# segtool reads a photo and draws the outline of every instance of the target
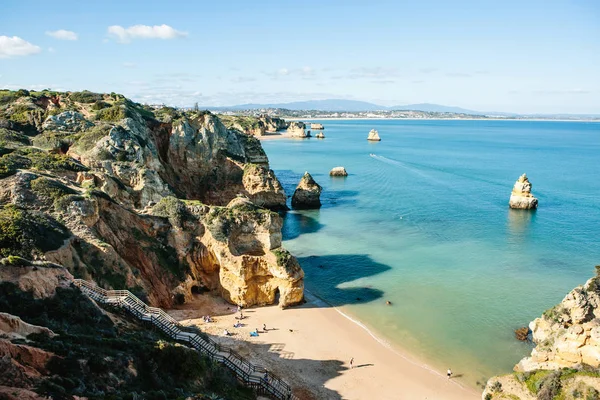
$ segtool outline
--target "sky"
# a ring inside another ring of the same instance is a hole
[[[600,114],[600,0],[458,0],[384,1],[324,0],[138,1],[64,1],[2,0],[0,19],[0,88],[83,90],[121,93],[139,102],[180,106],[218,106],[251,103],[266,103],[337,98],[367,101],[386,106],[428,102],[483,111]]]

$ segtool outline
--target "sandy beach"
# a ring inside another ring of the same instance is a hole
[[[276,306],[263,307],[244,310],[243,327],[234,328],[236,318],[235,307],[213,294],[197,295],[194,301],[168,312],[184,325],[196,325],[217,341],[234,349],[254,363],[268,368],[291,384],[296,395],[303,400],[322,399],[450,399],[480,399],[479,392],[461,383],[460,371],[454,371],[455,377],[447,379],[444,371],[436,371],[408,355],[400,349],[392,348],[381,342],[370,332],[339,311],[307,292],[307,302],[303,305],[283,310]],[[201,317],[208,314],[214,320],[206,324]],[[250,337],[249,332],[258,328],[259,337]],[[227,337],[223,334],[225,327],[232,335]],[[354,367],[350,368],[349,360],[354,357]],[[263,331],[263,323],[268,331]]]

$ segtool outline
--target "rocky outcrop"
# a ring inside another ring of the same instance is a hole
[[[40,334],[44,334],[50,337],[52,337],[56,335],[48,328],[30,324],[22,320],[18,317],[7,313],[0,312],[0,336],[4,336],[10,339],[25,339],[28,335],[33,333]]]
[[[509,208],[520,209],[536,209],[538,205],[538,199],[534,197],[531,191],[532,186],[527,177],[525,173],[519,177],[514,186],[510,197],[509,204]]]
[[[373,129],[369,132],[367,140],[370,141],[381,141],[381,139],[379,135],[377,130]]]
[[[228,129],[233,129],[246,134],[256,136],[262,136],[268,133],[272,133],[287,129],[288,125],[285,120],[277,117],[273,117],[266,114],[262,114],[257,117],[252,116],[230,115],[221,115],[220,118]]]
[[[319,130],[323,130],[324,128],[324,126],[322,124],[318,123],[311,123],[310,128],[312,129]]]
[[[348,174],[343,166],[337,166],[339,167],[335,167],[330,171],[329,175],[335,177],[344,177],[348,176]]]
[[[308,172],[305,172],[298,185],[292,197],[292,207],[298,209],[312,209],[321,207],[320,197],[322,188],[313,178]]]
[[[288,134],[292,137],[301,138],[306,138],[307,136],[305,129],[305,125],[303,122],[297,121],[293,121],[289,123],[287,130]]]
[[[585,285],[577,287],[568,294],[560,304],[545,312],[543,316],[534,320],[529,325],[536,347],[532,352],[531,356],[520,361],[514,369],[521,371],[529,371],[539,369],[558,369],[566,367],[570,368],[585,364],[596,368],[600,367],[600,277],[596,277],[589,280]]]
[[[294,256],[282,257],[290,254],[281,247],[281,236],[282,218],[277,214],[258,207],[244,197],[232,200],[225,208],[213,208],[201,218],[206,227],[201,246],[189,255],[203,260],[202,269],[191,270],[205,286],[219,290],[225,299],[234,304],[240,304],[244,306],[272,304],[278,296],[281,307],[300,303],[303,299],[303,272]]]
[[[61,132],[63,131],[78,132],[84,130],[93,126],[94,124],[86,120],[81,113],[73,111],[66,111],[59,114],[49,116],[44,122],[42,126],[44,130]]]
[[[535,346],[530,356],[523,359],[515,366],[515,374],[490,378],[482,395],[484,399],[509,398],[504,396],[514,396],[521,399],[556,398],[561,393],[569,393],[573,391],[598,395],[600,388],[600,378],[593,374],[589,374],[590,368],[600,368],[600,266],[597,266],[597,276],[587,281],[585,285],[575,288],[557,305],[529,324]],[[525,380],[540,376],[540,382],[526,384]],[[537,395],[529,391],[528,386],[537,386]],[[543,392],[550,392],[552,396],[541,397]],[[543,373],[535,374],[539,371],[555,371]]]
[[[42,376],[47,374],[47,364],[54,356],[54,354],[37,348],[26,345],[12,343],[8,340],[4,339],[0,339],[0,372],[0,385],[4,386],[25,388],[28,389],[34,388]]]
[[[276,132],[287,129],[288,124],[284,119],[276,117],[272,117],[268,115],[260,115],[259,120],[263,122],[266,132]]]
[[[22,290],[33,289],[36,298],[51,295],[60,281],[69,281],[73,276],[95,282],[105,288],[130,289],[153,305],[168,307],[183,298],[191,298],[192,287],[205,287],[220,293],[229,301],[250,306],[279,302],[283,307],[301,302],[303,295],[303,273],[296,260],[281,247],[281,217],[269,210],[286,209],[286,195],[273,171],[258,138],[225,127],[216,116],[206,112],[183,112],[170,108],[150,110],[121,97],[120,95],[79,94],[90,103],[73,103],[73,109],[95,125],[76,132],[72,126],[61,133],[56,149],[40,150],[15,133],[20,142],[0,159],[0,165],[11,167],[0,171],[0,221],[11,229],[0,254],[51,262],[66,268],[33,268],[16,277],[11,275],[16,269],[0,268],[0,280],[15,281]],[[36,120],[27,126],[33,137],[54,135],[37,124],[37,120],[59,123],[45,115],[45,109],[32,109],[36,118],[19,115],[18,120]],[[12,119],[15,106],[0,106],[0,119]],[[3,129],[23,127],[10,122]]]
[[[324,139],[325,137],[324,133],[322,132],[320,132],[316,134],[315,137],[320,139]]]
[[[20,290],[32,293],[34,298],[38,299],[51,297],[55,294],[58,287],[67,288],[71,283],[73,277],[69,271],[62,267],[53,265],[48,266],[41,263],[37,264],[32,264],[28,262],[22,264],[12,265],[8,263],[8,259],[2,259],[3,263],[0,266],[0,282],[9,282],[15,284]]]

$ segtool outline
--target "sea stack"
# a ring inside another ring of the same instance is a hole
[[[291,121],[288,126],[287,130],[290,135],[290,136],[300,138],[306,138],[307,136],[305,129],[305,125],[303,122],[297,121]]]
[[[377,130],[373,129],[369,132],[367,140],[370,141],[381,141],[381,138],[380,138]]]
[[[517,209],[536,209],[538,205],[538,199],[532,195],[531,190],[532,185],[527,178],[526,174],[522,174],[516,182],[514,186],[510,197],[509,204],[510,208]]]
[[[322,188],[313,178],[308,172],[305,172],[298,185],[292,197],[292,207],[296,209],[315,209],[321,207],[320,196]]]
[[[316,134],[315,137],[320,139],[324,139],[325,138],[325,134],[324,136],[323,132],[320,132]]]
[[[342,166],[337,166],[339,167],[334,167],[330,172],[330,176],[337,177],[341,176],[344,177],[348,176],[348,174],[344,167]]]
[[[318,123],[311,123],[310,128],[314,130],[323,130],[324,128],[324,126],[322,124]]]

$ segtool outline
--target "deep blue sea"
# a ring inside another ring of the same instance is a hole
[[[278,139],[262,141],[272,166],[290,197],[302,174],[307,170],[323,188],[321,210],[287,212],[284,224],[284,245],[298,258],[306,274],[305,282],[307,289],[354,316],[387,341],[403,347],[440,370],[450,367],[470,385],[496,374],[510,372],[516,362],[531,351],[531,346],[514,340],[514,329],[525,325],[561,300],[571,289],[589,279],[600,262],[600,124],[583,122],[391,120],[323,120],[325,139]],[[540,206],[537,211],[509,210],[508,203],[513,184],[522,173],[528,174]],[[328,171],[335,166],[344,166],[350,175],[346,178],[329,178]],[[366,137],[371,128],[378,129],[382,142],[367,142]]]

